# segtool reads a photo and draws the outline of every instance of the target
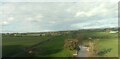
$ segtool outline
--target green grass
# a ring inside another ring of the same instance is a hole
[[[16,53],[24,52],[24,49],[28,47],[32,47],[31,46],[44,41],[50,38],[53,38],[51,39],[45,43],[43,44],[38,45],[36,46],[34,51],[32,52],[35,52],[35,56],[40,57],[72,57],[72,54],[76,52],[75,51],[71,51],[67,49],[64,48],[64,40],[68,38],[69,37],[73,39],[74,38],[76,39],[77,36],[74,34],[71,34],[69,35],[52,36],[21,36],[23,37],[17,36],[3,36],[3,56],[10,56],[18,54]],[[99,44],[98,42],[100,50],[107,48],[112,48],[111,52],[105,54],[105,55],[99,57],[117,57],[118,55],[118,40],[117,33],[115,34],[111,34],[107,32],[77,32],[81,34],[80,38],[81,36],[82,38],[80,39],[84,40],[82,41],[88,43],[86,42],[90,40],[87,38],[91,38],[90,37],[94,40],[99,39]],[[21,54],[17,56],[23,56],[23,55],[25,56],[26,54]]]
[[[101,50],[103,49],[107,49],[111,48],[112,50],[104,55],[102,56],[105,57],[118,57],[118,34],[116,33],[113,34],[109,33],[104,33],[100,35],[109,36],[103,39],[100,39],[99,42],[99,46]]]
[[[100,48],[101,50],[105,48],[107,49],[108,48],[112,48],[111,52],[109,52],[102,56],[105,57],[118,57],[118,39],[110,39],[108,40],[103,40],[99,42]]]
[[[64,44],[65,36],[61,36],[63,35],[59,36],[54,36],[56,37],[52,36],[47,37],[49,36],[41,37],[37,36],[39,37],[35,36],[37,37],[31,36],[25,36],[21,37],[17,36],[3,36],[3,40],[4,38],[3,43],[3,56],[10,56],[14,55],[19,56],[27,56],[26,53],[23,53],[19,54],[17,53],[24,52],[24,49],[33,45],[44,41],[52,37],[55,37],[51,39],[50,40],[43,44],[41,44],[35,47],[36,50],[34,52],[36,53],[35,56],[40,57],[61,57],[59,56],[64,57],[68,57],[72,56],[72,51],[70,51],[66,49],[64,49]]]
[[[3,45],[16,45],[29,46],[33,45],[39,42],[41,42],[51,37],[46,37],[32,36],[25,36],[21,37],[17,36],[3,36],[2,39],[3,37],[2,43],[3,41]],[[7,43],[6,44],[6,42],[7,42]]]
[[[41,37],[37,36],[39,37],[35,36],[37,37],[33,36],[25,36],[21,37],[17,36],[3,36],[2,44],[3,48],[2,47],[3,52],[3,56],[9,56],[14,55],[18,53],[22,52],[27,48],[33,45],[46,40],[49,38],[51,37],[45,36],[47,37],[42,36],[44,37]]]
[[[113,49],[109,52],[99,57],[118,57],[118,34],[116,33],[112,34],[107,32],[84,32],[83,34],[85,41],[84,41],[86,45],[88,43],[86,42],[90,39],[87,39],[90,37],[94,40],[99,39],[98,44],[100,51],[104,49],[109,49],[109,48]]]
[[[68,57],[72,56],[72,51],[70,51],[66,49],[64,49],[64,43],[65,37],[63,36],[58,36],[56,37],[51,40],[47,42],[45,43],[47,44],[43,44],[36,47],[36,49],[37,49],[39,50],[35,51],[35,53],[36,51],[38,56],[39,57]],[[37,51],[40,51],[41,48],[43,50],[40,52],[38,52]]]
[[[73,53],[77,52],[74,50],[75,51],[71,51],[67,49],[63,49],[63,50],[57,53],[49,55],[53,57],[55,56],[56,57],[72,57],[73,55]]]

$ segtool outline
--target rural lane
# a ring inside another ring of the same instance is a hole
[[[88,54],[87,47],[82,46],[78,46],[80,47],[80,51],[78,53],[78,57],[88,57]]]

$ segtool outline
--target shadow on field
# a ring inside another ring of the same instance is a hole
[[[98,55],[102,56],[110,52],[111,52],[112,48],[108,48],[106,49],[102,49],[102,50],[98,52]]]
[[[38,52],[36,54],[40,56],[38,57],[44,57],[48,56],[51,57],[49,55],[57,53],[61,51],[63,49],[57,48],[55,49],[42,49],[38,51],[40,52],[35,51]]]
[[[6,46],[2,46],[2,56],[5,57],[13,57],[20,53],[21,52],[25,51],[24,50],[24,47],[19,45],[8,45]]]

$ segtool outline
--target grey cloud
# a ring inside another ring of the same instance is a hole
[[[91,27],[97,27],[98,25],[99,27],[108,27],[112,25],[106,25],[105,22],[109,21],[109,23],[108,24],[112,24],[114,26],[114,25],[116,22],[113,22],[113,20],[110,21],[109,19],[113,18],[114,19],[117,21],[116,17],[117,17],[117,12],[115,12],[117,10],[117,7],[116,4],[112,4],[112,3],[93,3],[93,2],[78,2],[78,3],[72,3],[72,2],[71,3],[69,2],[69,3],[63,3],[61,2],[60,4],[59,2],[40,2],[40,3],[5,3],[5,4],[1,5],[1,8],[3,5],[6,5],[6,7],[9,7],[9,8],[12,7],[13,9],[13,10],[8,12],[8,13],[5,13],[0,17],[0,20],[8,20],[9,17],[14,17],[15,19],[14,21],[11,21],[11,23],[8,26],[6,25],[4,29],[6,30],[7,29],[11,28],[11,27],[15,27],[15,30],[11,29],[8,31],[13,30],[13,31],[23,31],[23,29],[27,29],[27,30],[24,30],[24,33],[25,31],[44,31],[44,30],[53,30],[54,31],[54,30],[69,30],[69,29],[80,29],[83,28],[83,26],[85,26],[88,27],[91,26]],[[91,13],[90,14],[94,13],[94,15],[90,17],[83,16],[83,17],[81,16],[74,17],[76,15],[77,12],[82,12],[82,11],[85,12],[85,14]],[[103,13],[101,10],[103,10],[104,11],[103,8],[105,8],[107,10],[107,12],[104,12],[105,13],[105,15],[102,14]],[[81,24],[79,26],[75,25],[72,28],[71,25],[73,25],[73,24]],[[97,26],[96,23],[97,21],[101,21],[101,23],[97,23]],[[104,23],[102,26],[99,26],[100,25],[102,24],[102,22]],[[103,19],[107,21],[101,21]],[[7,6],[7,5],[10,5],[10,6]],[[100,6],[103,5],[103,7]],[[7,10],[4,10],[4,11],[7,11]],[[93,10],[92,12],[91,10]],[[6,4],[8,4],[6,5]],[[85,23],[83,24],[83,23]],[[85,24],[85,25],[84,25]],[[16,25],[16,26],[15,26]],[[18,26],[18,27],[17,27]]]

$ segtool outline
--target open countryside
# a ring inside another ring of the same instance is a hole
[[[2,37],[3,53],[3,57],[118,57],[118,33],[119,33],[117,29],[115,28],[107,28],[103,29],[96,29],[78,30],[73,30],[63,31],[49,32],[27,33],[2,33]]]

